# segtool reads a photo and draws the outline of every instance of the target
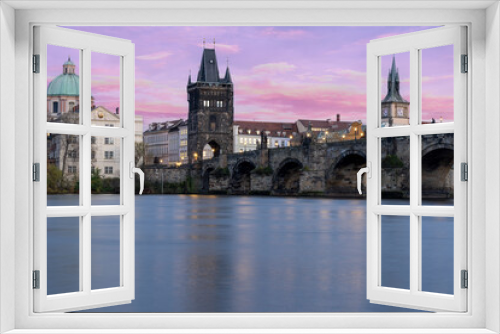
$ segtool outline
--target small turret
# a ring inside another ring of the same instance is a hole
[[[225,76],[223,80],[224,83],[232,83],[232,80],[230,72],[229,65],[226,70]]]
[[[63,74],[75,74],[75,65],[71,60],[70,56],[68,56],[68,60],[63,64]]]

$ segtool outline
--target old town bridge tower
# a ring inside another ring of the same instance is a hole
[[[233,96],[233,84],[228,66],[224,78],[220,78],[215,49],[210,49],[204,48],[196,83],[191,81],[191,75],[189,75],[187,87],[187,100],[189,105],[188,124],[188,155],[190,163],[202,161],[205,148],[205,154],[209,145],[212,155],[216,157],[222,154],[227,154],[233,152],[233,121],[234,117]]]

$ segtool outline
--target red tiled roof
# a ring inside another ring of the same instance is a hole
[[[303,126],[308,127],[310,123],[312,128],[332,129],[330,130],[332,131],[341,131],[347,129],[354,122],[352,121],[338,121],[340,122],[329,120],[317,120],[299,119],[298,122],[302,122]]]
[[[269,122],[247,121],[234,121],[233,124],[239,126],[239,130],[242,130],[244,134],[258,135],[257,132],[258,130],[260,136],[260,131],[269,131],[268,136],[275,137],[280,137],[289,136],[293,134],[298,132],[296,123],[284,122]],[[250,133],[247,131],[250,130]]]

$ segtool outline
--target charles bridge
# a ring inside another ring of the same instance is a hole
[[[341,197],[359,196],[356,190],[356,172],[366,164],[366,140],[340,141],[332,143],[311,144],[269,149],[263,149],[238,153],[222,154],[217,157],[178,167],[170,167],[161,165],[145,167],[147,181],[158,189],[158,184],[163,180],[166,190],[168,185],[183,185],[176,188],[176,193],[257,194],[266,195],[311,195]],[[453,196],[453,134],[422,136],[422,193],[424,198],[449,198]],[[404,137],[382,138],[382,191],[385,196],[397,198],[407,198],[409,194],[409,137]]]

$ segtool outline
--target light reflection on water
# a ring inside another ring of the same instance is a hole
[[[136,196],[136,298],[131,304],[91,310],[91,312],[398,312],[410,310],[371,304],[366,299],[366,220],[365,201],[353,199],[333,199],[179,195]],[[439,252],[442,263],[452,262],[452,241],[445,224],[427,224],[424,241],[429,240],[429,247],[425,247],[423,264],[432,262],[433,254]],[[428,266],[433,272],[433,281],[424,284],[431,291],[447,292],[450,284],[449,268],[440,272],[441,265]],[[102,277],[115,274],[115,266],[100,265],[97,269]],[[64,268],[59,274],[50,276],[55,278],[49,282],[49,288],[61,284],[65,276]],[[74,195],[48,196],[51,203],[57,205]],[[112,201],[114,195],[94,195],[104,202]],[[93,243],[93,252],[108,248],[105,244]],[[404,272],[397,276],[405,280],[408,274]],[[402,249],[390,249],[385,251],[399,253]],[[393,243],[399,248],[402,243]],[[49,259],[57,254],[49,254]],[[397,262],[393,270],[398,270]]]

